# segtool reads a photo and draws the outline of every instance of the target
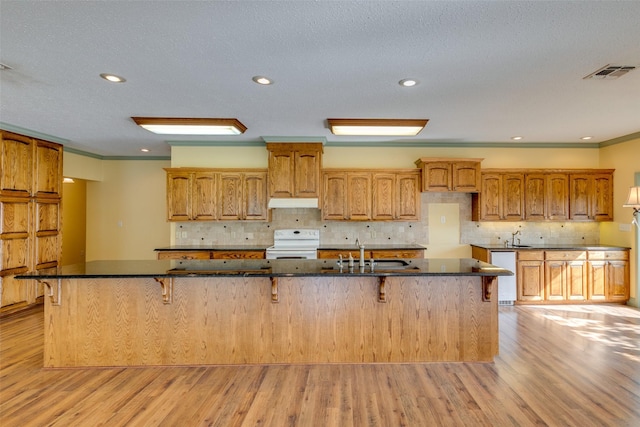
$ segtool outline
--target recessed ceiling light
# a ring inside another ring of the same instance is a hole
[[[145,129],[158,134],[183,135],[238,135],[244,133],[247,128],[238,120],[234,118],[167,118],[145,117],[131,117],[134,122]]]
[[[140,151],[145,153],[150,152],[150,150],[146,148],[141,148],[141,149]]]
[[[252,79],[255,83],[257,83],[261,85],[269,85],[273,84],[273,81],[270,79],[266,77],[262,76],[256,76],[252,77]]]
[[[357,136],[416,136],[426,125],[429,119],[327,119],[331,132],[336,135]]]
[[[63,178],[63,183],[73,183],[75,182],[72,178],[66,177]]]
[[[404,79],[399,81],[399,84],[404,87],[412,87],[418,84],[418,81],[414,79]]]
[[[584,136],[579,139],[583,140],[590,140],[594,137],[590,136]]]
[[[122,77],[112,74],[104,73],[100,73],[100,77],[110,82],[117,83],[121,83],[126,82],[126,79]]]
[[[511,139],[516,141],[521,140],[524,138],[521,136],[514,136],[512,137],[511,138]]]

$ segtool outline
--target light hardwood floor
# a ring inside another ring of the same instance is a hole
[[[629,307],[612,305],[588,306],[526,306],[500,308],[500,354],[493,363],[453,363],[354,365],[291,365],[176,368],[78,369],[42,370],[43,346],[43,313],[39,310],[0,320],[0,423],[3,427],[24,426],[202,426],[457,426],[640,426],[640,311]]]

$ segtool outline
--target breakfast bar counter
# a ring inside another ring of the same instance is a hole
[[[23,280],[36,280],[45,286],[45,367],[119,366],[306,363],[394,363],[444,361],[468,361],[491,362],[498,351],[497,277],[511,272],[474,259],[374,260],[374,266],[343,263],[341,267],[336,260],[312,260],[97,261],[45,270],[20,276]]]

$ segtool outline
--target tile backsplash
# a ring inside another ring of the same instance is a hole
[[[429,244],[429,231],[428,204],[433,203],[454,203],[459,205],[460,231],[460,244],[476,243],[481,244],[504,244],[505,240],[510,240],[512,232],[520,230],[521,234],[517,236],[522,244],[599,244],[599,224],[590,222],[471,222],[471,195],[462,193],[421,193],[422,222],[359,222],[323,221],[319,209],[273,209],[271,222],[177,222],[175,228],[175,245],[232,245],[271,246],[273,242],[273,231],[277,229],[296,228],[318,228],[321,232],[321,244],[350,244],[359,238],[368,245],[390,243]],[[433,221],[432,227],[439,227],[439,221]]]

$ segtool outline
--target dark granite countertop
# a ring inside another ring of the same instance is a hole
[[[339,268],[335,259],[313,260],[160,260],[136,261],[95,261],[41,270],[16,276],[20,279],[42,279],[95,278],[196,277],[204,276],[227,277],[269,277],[342,276],[499,276],[513,275],[511,271],[469,258],[461,259],[419,259],[397,260],[379,260],[372,273],[368,265],[361,269],[356,259],[354,268],[350,269],[345,261],[343,269]]]
[[[175,245],[167,247],[156,248],[155,251],[234,251],[256,251],[265,250],[266,246],[256,246],[237,244],[239,245]],[[365,248],[368,250],[426,250],[426,247],[418,244],[372,244],[368,245],[365,241]],[[353,244],[321,244],[319,250],[353,250],[357,251],[359,249]]]
[[[592,251],[603,250],[628,250],[631,248],[625,247],[614,246],[608,245],[591,245],[569,244],[556,244],[528,245],[524,244],[516,247],[505,247],[504,245],[490,244],[471,244],[471,246],[493,251],[502,251],[525,250],[588,250]]]

